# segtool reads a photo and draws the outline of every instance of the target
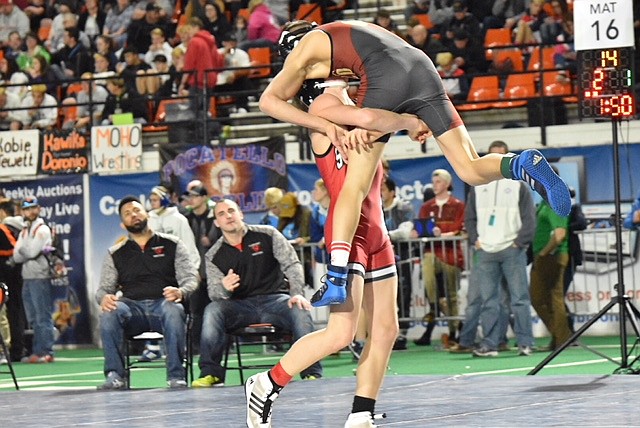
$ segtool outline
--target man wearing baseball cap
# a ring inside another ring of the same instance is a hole
[[[13,262],[22,264],[23,287],[22,294],[27,319],[34,332],[33,339],[32,354],[21,360],[26,363],[50,363],[54,361],[53,349],[54,339],[54,326],[52,318],[52,309],[53,305],[49,263],[45,255],[45,249],[50,248],[52,244],[52,235],[51,230],[40,215],[41,208],[37,199],[32,196],[24,199],[22,203],[22,212],[24,219],[24,227],[20,233],[14,249]]]

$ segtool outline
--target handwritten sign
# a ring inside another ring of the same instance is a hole
[[[91,169],[93,173],[108,173],[131,172],[140,171],[142,168],[142,126],[139,124],[131,125],[107,126],[96,126],[92,128],[91,141]]]
[[[16,131],[0,132],[0,177],[11,177],[31,175],[36,175],[37,171],[39,155],[39,130],[26,130],[24,131]]]

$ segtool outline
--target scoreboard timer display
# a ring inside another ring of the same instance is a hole
[[[578,51],[579,107],[581,117],[624,119],[634,117],[636,110],[636,105],[634,89],[634,47],[621,47]]]

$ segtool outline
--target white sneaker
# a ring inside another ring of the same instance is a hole
[[[386,414],[373,415],[368,411],[362,411],[364,412],[351,413],[345,423],[344,428],[375,428],[378,426],[374,424],[374,419],[379,419],[386,418]]]
[[[0,352],[0,365],[8,365],[8,359],[5,355],[4,353]]]
[[[247,403],[247,417],[246,421],[249,428],[271,428],[271,416],[273,403],[277,398],[281,388],[275,387],[273,383],[270,379],[267,372],[262,372],[248,378],[245,384],[245,392]]]

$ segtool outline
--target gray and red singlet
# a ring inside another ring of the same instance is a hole
[[[357,95],[357,103],[359,107],[377,108],[400,113],[411,113],[421,118],[429,127],[436,137],[451,129],[463,125],[462,121],[446,93],[441,80],[433,63],[425,53],[413,47],[396,35],[376,25],[357,21],[340,21],[322,25],[317,28],[328,35],[331,41],[332,53],[331,76],[340,77],[354,76],[361,80]]]

